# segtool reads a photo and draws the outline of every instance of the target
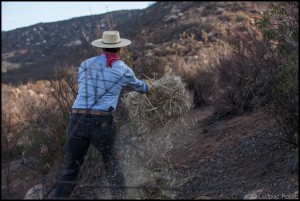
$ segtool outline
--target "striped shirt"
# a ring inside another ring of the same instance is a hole
[[[82,62],[79,68],[78,75],[78,94],[73,104],[72,109],[86,109],[106,111],[112,106],[116,109],[118,101],[122,88],[122,87],[127,86],[138,92],[143,93],[149,92],[150,88],[144,80],[137,79],[132,69],[127,66],[123,61],[119,60],[114,61],[111,68],[106,68],[106,58],[103,53],[101,55],[86,60]]]

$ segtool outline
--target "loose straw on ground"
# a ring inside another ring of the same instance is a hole
[[[179,76],[171,75],[167,75],[153,83],[152,93],[149,96],[135,92],[130,92],[125,94],[123,99],[122,99],[125,104],[125,106],[129,113],[129,116],[132,121],[133,125],[137,130],[138,133],[143,133],[151,130],[155,126],[167,124],[170,119],[178,117],[190,109],[191,105],[190,99],[185,85]]]

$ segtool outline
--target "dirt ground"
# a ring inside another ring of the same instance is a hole
[[[251,194],[257,198],[277,197],[282,199],[289,198],[294,198],[298,197],[298,161],[292,153],[293,146],[287,142],[283,141],[284,137],[275,120],[270,118],[263,110],[217,121],[207,126],[200,121],[194,126],[187,130],[187,135],[181,135],[176,144],[172,156],[172,161],[179,174],[185,175],[189,173],[189,178],[186,183],[182,186],[184,190],[181,191],[177,198],[196,199],[202,199],[206,198],[217,199],[243,199],[246,194],[257,191]],[[191,121],[193,118],[204,119],[209,114],[210,108],[204,108],[191,111],[187,116]],[[186,137],[189,135],[193,137]]]

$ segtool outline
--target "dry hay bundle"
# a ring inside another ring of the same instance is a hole
[[[155,82],[153,84],[152,90],[149,96],[135,92],[130,92],[125,94],[123,100],[127,109],[129,113],[129,116],[132,121],[134,126],[137,130],[138,133],[143,133],[148,131],[155,126],[167,124],[170,119],[181,116],[181,115],[191,108],[191,103],[188,92],[185,85],[179,76],[171,75],[163,77]]]

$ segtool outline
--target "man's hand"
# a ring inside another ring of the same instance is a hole
[[[148,84],[148,85],[150,89],[149,90],[146,94],[148,96],[152,93],[153,89],[153,85],[154,81],[149,79],[144,81]]]

